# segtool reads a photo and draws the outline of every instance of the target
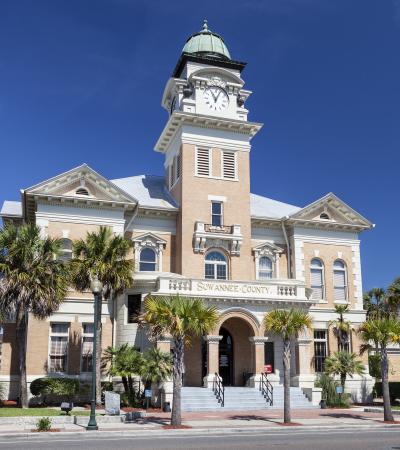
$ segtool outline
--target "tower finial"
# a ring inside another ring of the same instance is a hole
[[[203,31],[208,31],[208,21],[205,19],[204,18],[203,25]]]

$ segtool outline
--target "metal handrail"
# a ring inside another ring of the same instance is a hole
[[[269,380],[267,378],[267,374],[265,373],[261,373],[260,388],[260,390],[267,403],[271,406],[273,406],[273,387]]]
[[[225,388],[223,384],[222,379],[217,372],[215,375],[213,382],[213,391],[215,395],[217,400],[221,405],[221,407],[224,407],[224,402]]]

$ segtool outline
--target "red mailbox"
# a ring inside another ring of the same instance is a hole
[[[264,366],[264,369],[265,373],[269,374],[272,373],[272,365],[270,364],[268,364]]]

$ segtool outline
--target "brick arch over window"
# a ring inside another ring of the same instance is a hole
[[[220,315],[218,323],[214,330],[213,334],[218,335],[220,329],[224,322],[232,318],[243,319],[250,328],[254,336],[264,336],[264,327],[254,315],[248,311],[244,309],[240,308],[231,308],[226,310]]]

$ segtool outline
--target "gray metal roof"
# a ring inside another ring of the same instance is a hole
[[[138,200],[140,206],[156,208],[177,208],[177,204],[167,190],[165,186],[165,180],[163,176],[143,175],[129,177],[111,180],[110,181],[129,194]]]
[[[1,216],[5,216],[22,217],[22,207],[21,202],[17,201],[9,201],[5,200],[3,204],[0,213]]]
[[[276,219],[280,219],[286,216],[293,214],[302,209],[302,208],[289,204],[277,201],[269,198],[254,194],[250,194],[251,216],[254,217],[259,217]]]

